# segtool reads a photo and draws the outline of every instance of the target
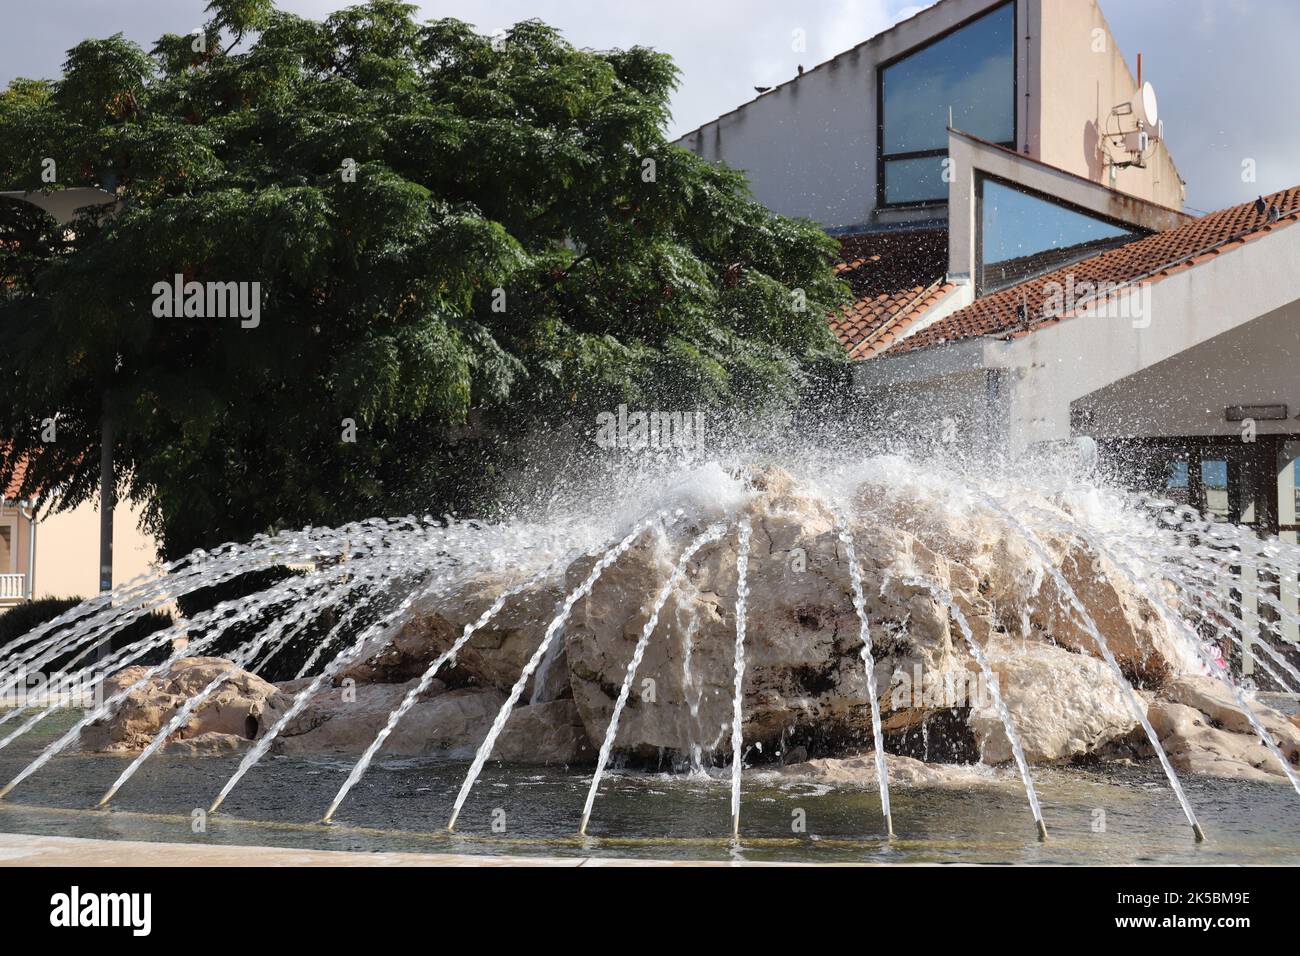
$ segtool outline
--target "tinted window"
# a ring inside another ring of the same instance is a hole
[[[946,148],[949,106],[955,129],[998,143],[1013,143],[1015,135],[1014,7],[1009,3],[883,70],[881,76],[883,95],[883,148],[885,155]]]
[[[912,159],[892,160],[885,163],[884,172],[887,203],[907,203],[931,201],[937,199],[946,199],[947,187],[942,178],[942,164],[946,158],[945,154]]]
[[[1141,232],[1073,209],[987,178],[982,182],[981,193],[980,292],[986,292],[1047,272],[1142,236]]]
[[[1014,4],[1006,4],[880,71],[881,117],[882,200],[888,204],[947,201],[947,185],[934,173],[935,165],[916,162],[922,156],[946,156],[950,109],[954,128],[1000,144],[1015,146],[1015,27]]]

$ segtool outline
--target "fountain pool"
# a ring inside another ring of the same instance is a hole
[[[144,840],[467,853],[847,862],[1300,863],[1300,726],[1266,704],[1238,667],[1246,655],[1277,691],[1300,689],[1297,657],[1275,624],[1295,615],[1265,586],[1249,615],[1232,576],[1249,566],[1258,582],[1300,575],[1300,549],[1063,472],[979,474],[883,456],[796,468],[708,463],[627,480],[605,499],[497,524],[410,518],[291,533],[195,555],[70,612],[12,644],[0,670],[0,690],[15,690],[31,671],[103,691],[85,710],[33,699],[0,716],[0,831]],[[127,645],[104,649],[104,639],[152,608],[251,571],[290,565],[298,571]],[[989,693],[951,696],[966,681]]]

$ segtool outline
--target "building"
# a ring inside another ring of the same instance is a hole
[[[0,612],[25,601],[50,597],[92,597],[99,591],[99,520],[96,502],[89,502],[60,514],[40,514],[40,499],[30,500],[18,498],[18,477],[0,496]],[[140,511],[128,502],[119,502],[114,511],[114,587],[123,584],[148,570],[158,559],[155,539],[139,530]]]
[[[813,218],[841,240],[840,270],[857,300],[830,322],[852,359],[862,422],[940,442],[945,433],[1004,456],[1090,438],[1104,466],[1138,489],[1184,501],[1208,516],[1297,542],[1300,444],[1300,268],[1300,187],[1197,218],[1183,212],[1185,187],[1165,143],[1154,90],[1128,67],[1095,0],[944,0],[685,136],[678,145],[749,173],[756,197],[777,212]],[[1294,579],[1271,585],[1290,616],[1300,611]],[[1242,605],[1255,612],[1254,582],[1241,581]],[[1277,625],[1294,646],[1300,637],[1294,620]]]

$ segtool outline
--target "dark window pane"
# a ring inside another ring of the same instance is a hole
[[[987,292],[1047,272],[1141,236],[1141,232],[1072,209],[992,180],[985,180],[982,189],[982,234],[980,251],[981,292]]]
[[[883,150],[886,155],[934,149],[946,149],[949,111],[952,107],[954,128],[1000,144],[1014,141],[1015,115],[1015,67],[1014,8],[1009,3],[882,71],[884,122]]]
[[[947,201],[948,186],[942,179],[943,164],[947,156],[940,155],[921,158],[901,160],[890,160],[885,163],[885,202],[890,203],[910,203],[930,201]]]

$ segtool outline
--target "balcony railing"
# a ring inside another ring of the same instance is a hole
[[[10,604],[19,602],[26,599],[27,594],[26,575],[22,573],[2,573],[0,577],[0,604]]]

